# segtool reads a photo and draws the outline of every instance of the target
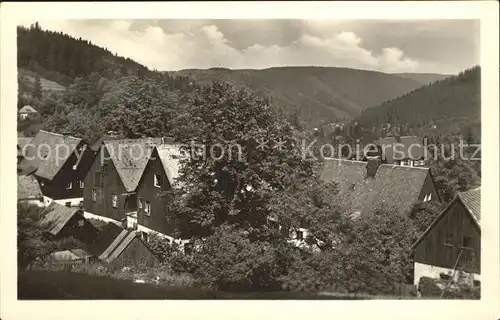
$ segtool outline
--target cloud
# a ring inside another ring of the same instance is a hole
[[[309,21],[293,20],[280,21],[276,20],[261,21],[253,20],[236,21],[232,20],[76,20],[55,21],[39,21],[43,28],[64,32],[76,37],[81,37],[120,55],[131,58],[149,67],[159,70],[177,70],[191,68],[225,67],[230,68],[266,68],[276,66],[308,66],[312,65],[346,67],[387,72],[440,72],[440,66],[450,69],[457,67],[426,59],[417,58],[405,52],[404,43],[393,44],[377,48],[365,43],[367,29],[352,21],[313,20]]]

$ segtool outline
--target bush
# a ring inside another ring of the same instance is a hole
[[[419,280],[418,289],[422,297],[426,297],[450,299],[480,299],[480,286],[471,285],[465,282],[458,281],[458,282],[451,279],[438,279],[423,277]]]

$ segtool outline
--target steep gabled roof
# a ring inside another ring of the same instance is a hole
[[[42,211],[42,219],[40,220],[40,224],[45,227],[48,227],[48,232],[55,236],[60,232],[75,215],[81,215],[79,212],[79,208],[71,207],[64,206],[54,202],[53,202]]]
[[[334,159],[325,161],[321,175],[322,180],[326,182],[337,182],[339,189],[339,194],[353,212],[360,211],[364,213],[372,209],[378,205],[394,206],[400,213],[410,209],[418,200],[426,178],[429,174],[429,168],[421,168],[400,166],[385,164],[380,165],[374,177],[370,178],[366,178],[366,170],[367,162]]]
[[[480,225],[481,215],[481,188],[480,187],[473,189],[458,193],[458,196],[477,224]]]
[[[104,134],[105,135],[101,135],[96,141],[94,141],[90,147],[91,150],[95,152],[99,151],[100,148],[104,141],[109,140],[119,140],[121,139],[115,136]]]
[[[174,187],[178,184],[176,180],[179,176],[180,160],[183,156],[179,145],[164,145],[166,144],[155,147],[157,152],[160,160],[162,164],[166,175],[171,186]]]
[[[93,255],[97,256],[101,260],[108,263],[112,262],[122,254],[122,253],[135,238],[137,238],[141,241],[136,231],[123,229],[113,223],[108,223],[101,232],[91,247],[89,248]]]
[[[19,113],[37,113],[37,110],[32,107],[28,105],[26,105],[22,107],[19,111]]]
[[[24,157],[21,163],[23,167],[27,167],[31,165],[37,168],[35,175],[52,181],[54,178],[64,165],[68,159],[75,151],[78,145],[81,143],[82,139],[70,136],[66,136],[59,134],[40,130],[36,136],[32,140],[30,144],[25,148]]]
[[[132,139],[110,140],[104,141],[104,144],[124,186],[127,192],[134,192],[141,178],[147,163],[155,146],[161,143],[161,138],[145,138],[143,139]]]
[[[416,247],[434,227],[439,221],[448,211],[451,206],[458,201],[463,204],[467,211],[471,216],[480,231],[480,218],[481,214],[480,197],[480,187],[463,192],[459,192],[448,204],[434,220],[414,244],[411,249],[417,248]]]
[[[21,200],[42,200],[43,196],[38,182],[35,177],[31,175],[27,176],[18,175],[17,180],[18,180],[17,197],[18,201]]]

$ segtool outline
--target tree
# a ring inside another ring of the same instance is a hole
[[[443,204],[435,200],[428,202],[419,202],[415,204],[410,212],[409,217],[413,222],[418,233],[421,234],[428,228],[441,212],[444,209]]]
[[[39,75],[36,75],[33,89],[32,93],[33,97],[37,99],[41,99],[42,97],[42,89],[40,77]]]
[[[34,205],[18,204],[17,208],[18,212],[17,226],[18,230],[17,244],[18,256],[18,266],[21,268],[26,268],[31,266],[38,257],[43,257],[52,251],[55,246],[52,242],[45,238],[43,229],[38,224],[40,220],[40,214],[42,209]]]
[[[393,209],[379,207],[357,219],[352,230],[337,247],[333,248],[330,258],[338,263],[337,267],[339,271],[335,279],[338,284],[345,287],[350,292],[360,292],[374,294],[392,294],[396,283],[411,283],[413,276],[413,263],[410,250],[412,245],[417,238],[416,230],[411,220],[407,215],[399,213]]]
[[[224,224],[234,225],[249,232],[249,237],[260,237],[269,213],[269,200],[273,192],[282,188],[285,179],[297,176],[309,176],[312,172],[312,162],[301,158],[299,144],[294,138],[292,126],[261,99],[244,91],[238,91],[225,83],[215,82],[210,86],[196,92],[192,95],[179,118],[175,120],[176,124],[173,133],[177,141],[186,144],[185,150],[192,158],[181,161],[180,180],[183,184],[178,193],[185,195],[173,198],[178,200],[175,206],[179,222],[180,233],[202,237],[212,235],[216,228]]]

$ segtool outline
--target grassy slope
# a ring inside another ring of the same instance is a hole
[[[107,277],[95,276],[79,273],[39,271],[20,271],[18,275],[18,299],[25,300],[66,299],[145,299],[149,300],[158,299],[335,299],[351,299],[360,299],[360,297],[320,295],[308,293],[289,293],[285,292],[257,293],[228,293],[217,291],[202,290],[197,288],[158,286],[151,284],[139,284],[124,280],[118,280]]]
[[[322,67],[282,67],[259,70],[234,70],[219,68],[214,68],[205,70],[195,69],[189,69],[169,73],[173,75],[182,75],[191,77],[201,84],[209,83],[216,78],[251,90],[257,93],[271,96],[275,101],[289,109],[306,108],[316,110],[323,115],[329,112],[335,116],[347,119],[353,118],[365,109],[401,95],[421,86],[421,82],[411,79],[403,79],[398,76],[377,72],[344,68]]]
[[[18,78],[23,84],[29,88],[33,88],[35,82],[36,74],[36,73],[31,71],[24,68],[18,68]],[[47,91],[63,91],[67,88],[53,81],[40,77],[41,87],[42,85],[42,90]]]

